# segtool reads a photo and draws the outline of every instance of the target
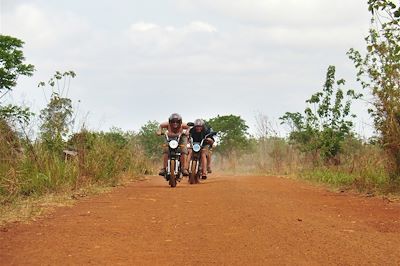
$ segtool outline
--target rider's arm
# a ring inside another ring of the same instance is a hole
[[[168,122],[164,122],[160,124],[160,129],[167,129],[169,125],[169,123]]]
[[[164,122],[160,124],[159,129],[157,132],[158,135],[161,135],[162,131],[162,129],[168,129],[169,124],[168,122]]]
[[[182,123],[181,127],[182,129],[182,133],[188,136],[189,136],[189,130],[191,127],[186,124],[188,123]]]
[[[206,138],[207,143],[210,145],[212,145],[215,141],[213,137],[214,136],[210,136]],[[207,128],[206,133],[206,134],[210,134],[212,131],[212,129],[211,128]]]

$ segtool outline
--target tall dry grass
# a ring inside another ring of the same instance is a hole
[[[318,152],[310,153],[306,154],[301,152],[294,146],[288,143],[285,139],[277,137],[258,138],[250,152],[239,157],[238,155],[228,158],[223,158],[219,155],[216,156],[215,161],[216,167],[225,172],[230,173],[237,173],[277,175],[285,175],[327,184],[346,189],[354,189],[361,192],[380,193],[396,193],[400,192],[400,184],[394,183],[389,174],[390,170],[387,163],[389,159],[383,148],[378,145],[365,143],[355,138],[349,138],[343,143],[342,152],[338,158],[338,164],[329,164],[321,158]],[[221,168],[221,161],[224,163]]]
[[[9,127],[1,127],[0,142],[0,202],[11,202],[18,197],[37,196],[52,193],[71,191],[95,184],[105,186],[113,186],[119,183],[123,176],[128,176],[151,173],[154,168],[152,163],[148,160],[138,139],[137,135],[120,131],[102,132],[91,132],[84,130],[71,137],[70,141],[64,143],[65,148],[77,152],[77,156],[66,156],[62,151],[49,149],[47,144],[39,140],[33,142],[20,140],[15,132]]]

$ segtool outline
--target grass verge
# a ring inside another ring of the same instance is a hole
[[[118,183],[112,186],[104,184],[92,184],[73,191],[62,191],[42,195],[25,197],[18,197],[13,199],[15,200],[0,205],[0,227],[4,227],[9,224],[19,222],[28,223],[35,220],[40,217],[50,214],[58,207],[73,206],[79,199],[90,196],[105,193],[112,191],[114,187],[122,186],[130,182],[137,182],[145,179],[145,176],[139,176],[125,175],[119,179]]]

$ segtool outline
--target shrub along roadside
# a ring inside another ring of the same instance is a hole
[[[152,165],[145,155],[136,135],[115,130],[110,132],[90,132],[85,130],[72,136],[69,142],[70,148],[76,150],[78,155],[66,158],[64,154],[48,148],[46,144],[39,142],[25,144],[19,156],[11,158],[3,158],[0,162],[0,199],[1,203],[11,202],[17,198],[31,196],[37,196],[52,193],[71,191],[95,184],[103,186],[114,186],[120,182],[122,176],[143,174],[152,172]],[[1,145],[0,151],[10,150],[9,146]]]
[[[236,169],[226,169],[229,171],[239,173],[286,176],[289,177],[302,179],[317,183],[325,184],[335,189],[354,190],[361,193],[392,194],[400,194],[400,184],[393,181],[390,176],[390,168],[387,167],[388,156],[384,149],[377,143],[367,143],[353,136],[347,137],[341,144],[341,153],[336,156],[340,164],[327,164],[323,157],[317,151],[315,154],[305,153],[286,139],[273,136],[271,137],[264,137],[253,140],[254,145],[252,154],[247,154],[235,164]],[[220,160],[216,156],[215,161],[217,165]]]

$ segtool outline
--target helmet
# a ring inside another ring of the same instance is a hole
[[[194,122],[194,126],[197,127],[204,127],[204,123],[205,124],[203,120],[201,119],[196,119]]]
[[[171,114],[169,118],[169,121],[170,125],[173,121],[177,121],[180,125],[182,122],[182,118],[178,113],[174,113],[172,114]]]
[[[195,131],[199,133],[203,131],[204,129],[204,121],[201,119],[197,119],[194,121],[194,125]]]

